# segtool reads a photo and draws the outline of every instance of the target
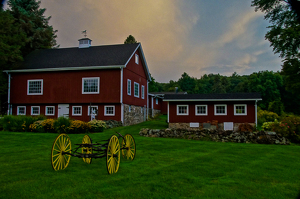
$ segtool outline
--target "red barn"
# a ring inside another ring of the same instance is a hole
[[[150,80],[150,75],[145,57],[140,43],[132,44],[109,45],[101,46],[91,46],[91,40],[87,38],[79,40],[79,47],[69,48],[36,50],[27,56],[22,67],[18,69],[5,71],[9,76],[9,114],[20,115],[44,115],[51,118],[56,118],[62,116],[85,121],[89,121],[91,116],[90,112],[96,114],[96,119],[105,120],[113,120],[122,121],[124,125],[129,125],[145,121],[147,116],[148,92],[148,83]]]
[[[176,95],[165,95],[163,101],[168,102],[168,120],[170,128],[177,127],[193,127],[200,128],[212,125],[217,128],[221,128],[227,130],[233,130],[238,127],[239,124],[244,123],[248,123],[253,125],[257,125],[257,101],[262,100],[260,94],[256,93],[228,93],[224,94],[198,94]]]

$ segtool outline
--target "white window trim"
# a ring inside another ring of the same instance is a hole
[[[144,85],[142,85],[141,88],[141,96],[143,100],[144,98],[144,94],[145,88],[144,90]]]
[[[177,105],[177,115],[189,115],[189,105]],[[179,107],[180,107],[183,106],[187,107],[187,113],[179,113]]]
[[[247,115],[247,104],[234,104],[234,115]],[[245,108],[245,113],[236,113],[236,106],[244,106]]]
[[[31,115],[40,115],[40,106],[31,106]],[[33,114],[33,108],[38,108],[39,112],[38,114]]]
[[[158,98],[156,98],[156,105],[158,105]]]
[[[127,94],[130,95],[131,95],[131,81],[132,80],[128,79],[127,84]],[[129,89],[128,90],[128,88],[129,88]]]
[[[82,106],[72,106],[72,116],[82,116]],[[74,108],[80,108],[80,114],[75,114],[74,112]]]
[[[139,64],[139,55],[137,54],[135,54],[135,63],[138,64]]]
[[[90,116],[90,107],[93,107],[91,108],[96,107],[98,111],[98,113],[95,115],[97,116],[99,112],[99,111],[98,106],[88,106],[88,116]]]
[[[115,106],[111,105],[109,106],[104,106],[104,116],[115,116]],[[113,114],[107,114],[106,112],[106,108],[108,108],[109,107],[113,107]]]
[[[200,116],[207,116],[208,114],[208,106],[206,105],[196,105],[195,108],[195,115]],[[204,106],[205,107],[205,111],[206,113],[205,114],[201,113],[198,113],[197,111],[197,107],[201,107],[199,106]]]
[[[17,106],[17,115],[26,115],[26,106]],[[24,108],[24,114],[20,114],[19,112],[19,108]]]
[[[140,94],[139,89],[139,83],[135,82],[134,83],[134,97],[140,98],[139,97],[139,92]],[[135,94],[135,85],[138,85],[138,90],[137,88],[138,94],[138,95]]]
[[[215,104],[214,107],[214,115],[227,115],[227,104]],[[216,107],[219,106],[225,106],[225,113],[216,113],[216,109],[217,111]]]
[[[82,78],[82,94],[99,94],[100,92],[100,77],[84,77],[86,78]],[[97,92],[84,92],[84,80],[88,80],[86,79],[97,79],[98,81],[98,86],[97,84],[98,90]]]
[[[30,79],[32,80],[27,80],[27,95],[43,95],[43,79]],[[29,93],[29,82],[33,82],[34,81],[41,81],[41,93]]]
[[[55,106],[46,106],[45,109],[45,115],[54,116],[55,114]],[[47,112],[47,108],[53,108],[53,113],[52,114],[48,114]]]

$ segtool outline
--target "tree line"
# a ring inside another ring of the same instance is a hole
[[[262,100],[258,102],[258,106],[262,109],[274,112],[280,115],[284,112],[291,112],[296,114],[300,114],[300,109],[299,105],[300,97],[300,92],[292,92],[287,89],[288,86],[287,79],[283,73],[270,71],[262,71],[258,72],[255,72],[249,75],[238,75],[235,71],[230,77],[217,74],[205,74],[198,79],[190,76],[184,72],[177,81],[170,80],[168,83],[162,83],[156,82],[152,76],[152,80],[149,84],[149,92],[175,92],[175,88],[177,87],[179,91],[184,91],[189,94],[212,93],[226,93],[257,92],[261,94]]]

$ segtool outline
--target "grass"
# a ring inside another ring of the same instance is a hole
[[[51,147],[57,134],[0,132],[0,198],[277,198],[296,198],[300,190],[300,146],[296,145],[285,146],[230,143],[223,143],[165,138],[146,138],[138,135],[140,128],[166,128],[166,116],[161,116],[157,120],[149,121],[136,125],[106,130],[102,133],[90,134],[91,138],[96,141],[108,138],[116,131],[123,134],[130,133],[134,136],[137,147],[135,160],[132,162],[121,159],[120,167],[118,173],[111,175],[107,174],[105,159],[94,159],[91,165],[86,164],[80,158],[72,157],[69,166],[64,170],[56,172],[52,169],[50,159]],[[83,135],[70,134],[73,147],[75,143],[81,143]]]

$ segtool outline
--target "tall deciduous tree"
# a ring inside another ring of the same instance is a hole
[[[11,15],[16,19],[15,23],[20,25],[21,31],[26,34],[25,46],[21,48],[21,50],[24,56],[36,49],[42,49],[54,47],[56,44],[56,32],[50,24],[49,26],[49,21],[51,17],[45,17],[44,15],[46,8],[40,8],[40,1],[32,0],[8,0],[8,4],[10,7],[10,11]]]
[[[131,35],[129,35],[124,42],[124,44],[131,44],[138,43],[135,38]]]
[[[289,58],[300,57],[299,51],[300,45],[300,24],[297,20],[297,15],[295,11],[298,4],[300,3],[295,3],[294,0],[252,0],[252,6],[254,6],[256,11],[260,10],[265,13],[265,19],[269,20],[272,25],[267,28],[271,28],[264,37],[269,40],[273,49],[274,53],[279,53],[281,58]]]

